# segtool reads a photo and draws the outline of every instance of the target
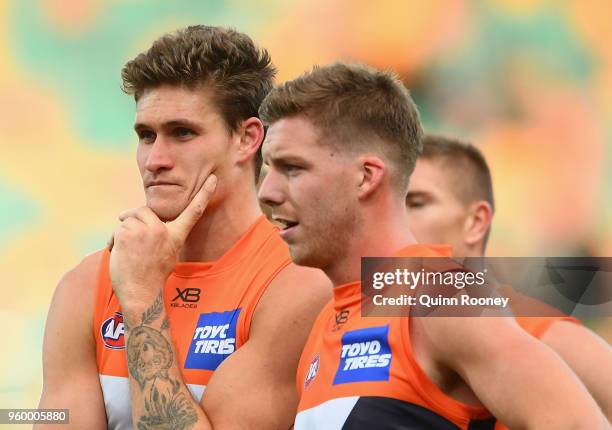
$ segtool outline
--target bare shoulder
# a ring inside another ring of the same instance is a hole
[[[449,317],[415,318],[420,337],[433,357],[445,362],[461,362],[487,357],[492,360],[495,356],[502,356],[511,351],[516,351],[518,346],[528,342],[537,342],[522,331],[513,317],[502,316],[498,317]]]
[[[332,293],[332,283],[320,270],[302,267],[290,264],[280,272],[270,284],[260,301],[255,310],[249,336],[249,343],[255,343],[265,350],[268,346],[275,348],[279,339],[283,339],[283,353],[286,360],[291,357],[287,362],[297,362],[315,319],[325,304],[330,300]],[[294,366],[291,371],[295,372]]]
[[[331,298],[333,289],[331,282],[321,270],[296,265],[292,263],[287,266],[274,278],[260,302],[255,313],[254,320],[271,318],[276,319],[280,315],[292,316],[291,320],[306,318],[311,321]]]
[[[610,347],[610,346],[604,339],[588,328],[575,322],[566,320],[560,320],[553,323],[542,337],[542,340],[548,343],[549,340],[552,343],[561,342],[570,343],[573,341],[578,342],[582,341],[589,342],[595,342]]]
[[[78,264],[73,268],[64,274],[59,283],[58,288],[71,288],[72,285],[83,285],[83,282],[91,282],[96,280],[99,267],[104,251],[100,250],[87,256]]]
[[[612,357],[612,349],[608,343],[594,332],[584,326],[571,321],[564,320],[560,320],[553,323],[544,334],[541,340],[549,346],[564,356],[569,354],[583,357],[583,359],[588,360],[596,356],[601,356],[603,353],[609,361]]]
[[[48,319],[58,318],[67,311],[71,317],[78,320],[86,326],[90,326],[93,312],[97,276],[101,260],[103,255],[103,251],[99,251],[85,257],[82,261],[73,268],[64,274],[57,286],[54,293]]]

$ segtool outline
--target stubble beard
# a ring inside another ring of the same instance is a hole
[[[292,260],[296,265],[317,268],[322,270],[333,265],[335,260],[341,255],[346,239],[347,233],[342,230],[338,230],[335,226],[331,225],[328,231],[312,232],[306,235],[310,239],[300,244],[289,245],[289,249]]]

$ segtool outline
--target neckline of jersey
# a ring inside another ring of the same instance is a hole
[[[418,243],[408,245],[391,255],[391,257],[432,257],[437,256],[450,257],[452,254],[452,246],[443,244],[423,244]],[[353,306],[361,300],[361,280],[334,286],[333,295],[334,308],[338,311]]]
[[[240,264],[243,259],[247,257],[254,244],[250,243],[247,247],[243,245],[254,235],[260,230],[271,231],[275,228],[262,213],[253,223],[241,237],[216,261],[200,262],[178,262],[171,276],[182,278],[195,278],[219,273],[230,269]]]

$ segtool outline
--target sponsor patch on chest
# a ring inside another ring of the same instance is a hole
[[[215,370],[221,363],[225,359],[235,351],[236,347],[236,328],[241,309],[237,309],[229,311],[208,313],[201,314],[194,332],[184,367],[187,369],[198,369]]]
[[[340,353],[340,363],[334,378],[333,385],[354,382],[377,381],[385,381],[389,379],[389,370],[392,356],[388,340],[389,325],[378,327],[372,327],[350,331],[343,334],[341,342],[342,342]]]

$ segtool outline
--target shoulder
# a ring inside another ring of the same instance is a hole
[[[50,313],[50,317],[54,313],[66,311],[75,318],[85,320],[93,315],[93,309],[96,291],[96,287],[100,266],[105,257],[105,251],[101,250],[87,256],[73,268],[64,274],[57,286],[54,293]]]
[[[528,342],[538,342],[520,328],[513,317],[500,316],[498,317],[447,317],[417,318],[417,329],[420,330],[419,336],[424,342],[428,351],[436,362],[452,366],[484,358],[491,360],[508,358],[508,354],[521,353],[521,348],[525,347]]]
[[[59,283],[60,286],[67,286],[84,282],[95,280],[97,277],[101,262],[103,261],[106,251],[104,250],[100,250],[88,255],[74,267],[64,274]]]
[[[331,282],[324,273],[317,269],[302,267],[291,263],[284,268],[274,277],[260,301],[254,315],[253,326],[291,327],[295,330],[309,332],[315,317],[332,296],[332,286]]]
[[[581,325],[579,321],[572,318],[554,318],[550,323],[545,333],[542,334],[541,340],[556,351],[561,353],[565,351],[574,354],[578,352],[585,357],[591,354],[597,354],[597,351],[606,351],[609,358],[612,350],[607,342],[585,326]]]
[[[331,298],[333,289],[331,281],[321,270],[296,265],[292,263],[282,269],[274,278],[271,282],[266,293],[262,299],[261,308],[269,307],[302,308],[316,307],[320,310],[323,305]]]

